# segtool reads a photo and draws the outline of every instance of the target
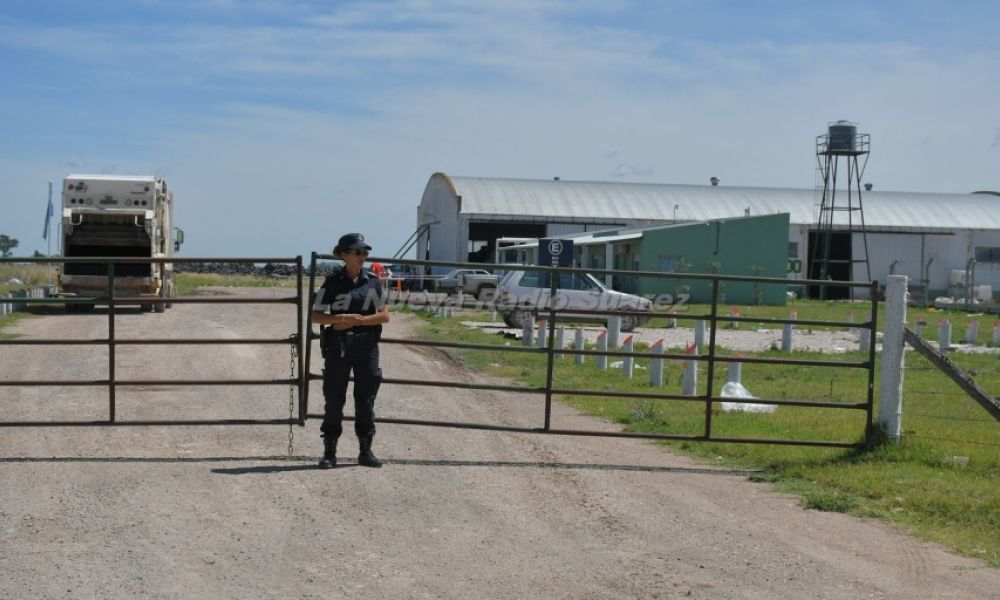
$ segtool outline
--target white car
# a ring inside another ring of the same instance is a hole
[[[647,322],[652,315],[652,302],[648,299],[631,294],[611,290],[590,274],[560,273],[554,305],[557,310],[557,319],[606,323],[609,315],[581,313],[574,313],[572,309],[592,311],[638,311],[651,313],[648,315],[621,315],[621,330],[627,332]],[[495,306],[509,327],[521,327],[526,320],[543,316],[549,305],[550,287],[549,274],[535,271],[509,271],[500,283]]]

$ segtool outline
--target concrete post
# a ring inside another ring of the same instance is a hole
[[[620,346],[621,322],[621,317],[618,315],[613,315],[608,317],[607,333],[608,331],[608,347],[613,350],[617,350]]]
[[[607,330],[603,330],[598,336],[598,347],[601,352],[608,352],[608,347]],[[598,354],[596,361],[597,367],[599,370],[606,371],[608,368],[608,358],[606,354]]]
[[[528,318],[522,325],[522,345],[528,347],[533,345],[535,323],[533,318]]]
[[[939,340],[939,348],[941,352],[948,352],[951,348],[951,326],[950,322],[946,317],[939,320],[938,334]]]
[[[698,365],[698,361],[690,360],[686,366],[682,380],[682,394],[689,396],[697,395]],[[697,348],[693,343],[684,353],[694,355]]]
[[[882,354],[878,423],[882,429],[894,442],[899,443],[901,434],[903,379],[905,366],[904,331],[906,324],[906,299],[907,277],[903,275],[889,275],[886,286],[886,292],[883,345]]]
[[[870,349],[871,335],[871,330],[867,328],[858,328],[859,338],[859,351],[868,353]]]
[[[970,320],[967,324],[967,329],[963,342],[971,344],[975,344],[978,333],[979,324],[978,320]]]
[[[732,362],[728,364],[727,371],[727,383],[741,383],[742,363],[738,362]]]
[[[695,340],[695,344],[697,348],[696,353],[701,354],[705,344],[705,321],[701,319],[695,321],[694,328]]]
[[[561,326],[556,329],[556,336],[554,345],[556,350],[556,356],[564,359],[565,355],[558,351],[564,349],[565,330],[565,326]]]
[[[1000,345],[1000,322],[996,322],[993,327],[993,345]]]
[[[677,326],[677,321],[676,316],[672,313],[670,313],[667,320],[667,328],[676,328]]]
[[[547,346],[548,332],[548,324],[547,320],[543,319],[537,322],[538,326],[537,342],[538,348],[544,348]]]
[[[782,332],[782,345],[781,347],[783,352],[791,352],[793,348],[793,335],[794,325],[790,323],[786,323],[783,327]],[[789,314],[789,319],[797,319],[797,310],[792,309]]]
[[[464,305],[464,294],[463,289],[459,288],[456,294],[455,301],[455,307],[461,309]]]
[[[918,319],[915,323],[914,331],[917,336],[922,336],[923,329],[927,324],[926,320]]]
[[[741,312],[739,307],[733,306],[730,310],[730,316],[737,318],[741,317]],[[732,321],[730,324],[733,329],[739,328],[739,321]]]
[[[664,358],[653,358],[650,364],[649,371],[650,379],[649,379],[651,387],[661,387],[664,382]],[[651,345],[650,352],[653,354],[663,354],[663,339],[659,339]]]
[[[632,379],[634,367],[634,356],[625,356],[623,362],[623,373],[628,379]],[[630,334],[625,340],[623,346],[623,352],[634,352],[634,346],[633,342],[634,336]]]
[[[584,332],[582,327],[577,327],[575,333],[574,349],[579,350],[585,350],[584,336]],[[585,362],[586,355],[578,354],[574,356],[576,364],[583,365]]]

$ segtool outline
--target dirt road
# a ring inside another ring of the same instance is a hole
[[[296,430],[295,457],[286,458],[287,427],[68,428],[0,429],[0,598],[651,598],[748,599],[802,598],[1000,599],[1000,572],[896,533],[884,526],[841,515],[801,510],[793,499],[746,480],[745,474],[702,466],[644,442],[381,425],[375,450],[388,464],[380,471],[355,466],[356,440],[347,436],[340,444],[348,465],[329,472],[313,468],[319,451],[318,423]],[[288,377],[288,350],[281,347],[121,347],[119,377]],[[119,418],[280,417],[288,415],[288,388],[163,388],[119,392]],[[292,310],[286,307],[178,305],[165,314],[125,315],[117,325],[119,337],[139,336],[142,327],[164,337],[215,336],[221,338],[283,336],[292,332]],[[542,411],[538,397],[384,385],[377,405],[380,415],[502,423],[537,423]],[[103,378],[108,355],[98,347],[0,348],[0,378]],[[2,419],[99,419],[107,414],[105,390],[58,388],[0,388]],[[385,345],[382,367],[392,377],[474,380],[439,352]],[[98,338],[106,334],[105,315],[44,316],[21,321],[14,330],[28,336]],[[558,407],[552,424],[569,427],[614,427]],[[398,315],[390,326],[392,336],[406,336],[414,323]]]

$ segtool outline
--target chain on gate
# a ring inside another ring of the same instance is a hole
[[[295,367],[297,355],[297,348],[298,336],[294,334],[290,337],[290,356],[289,399],[288,401],[289,415],[288,446],[287,451],[290,458],[293,454],[294,432],[293,428],[294,410],[294,396],[295,384],[293,383],[295,379]]]

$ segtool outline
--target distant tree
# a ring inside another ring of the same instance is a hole
[[[33,256],[35,258],[41,258],[46,256],[46,255],[37,250],[35,250]]]
[[[7,257],[11,255],[11,250],[19,245],[19,240],[12,238],[5,234],[0,234],[0,256]]]

